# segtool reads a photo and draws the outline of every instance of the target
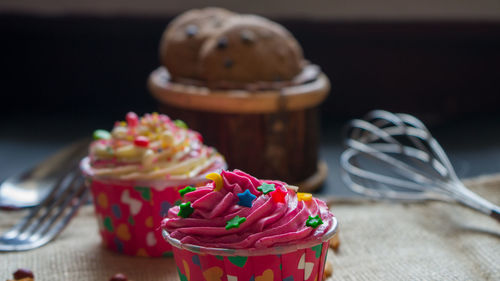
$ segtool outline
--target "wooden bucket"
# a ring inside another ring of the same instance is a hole
[[[300,85],[286,87],[278,91],[212,90],[204,87],[181,84],[170,81],[168,73],[164,67],[160,67],[151,73],[148,80],[148,86],[152,94],[159,102],[161,112],[168,114],[171,118],[184,120],[189,127],[203,134],[205,143],[218,149],[226,158],[230,169],[240,169],[259,178],[280,180],[299,186],[302,191],[313,191],[326,179],[327,169],[325,162],[318,161],[319,130],[317,106],[328,96],[330,85],[328,78],[322,72],[315,80]]]

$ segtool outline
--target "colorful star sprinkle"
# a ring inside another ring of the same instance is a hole
[[[178,216],[183,218],[187,218],[188,217],[194,212],[194,208],[191,207],[191,202],[187,201],[189,202],[182,203],[179,205],[180,209],[178,213]]]
[[[176,126],[180,128],[187,129],[188,127],[186,123],[183,121],[178,119],[173,121]]]
[[[262,183],[262,185],[256,188],[260,191],[265,194],[269,194],[268,193],[276,190],[274,184]]]
[[[108,131],[104,130],[95,130],[93,133],[93,137],[95,140],[99,140],[106,139],[104,140],[111,139],[111,135]]]
[[[257,197],[254,195],[247,189],[242,193],[238,193],[237,195],[239,199],[238,205],[244,206],[247,207],[252,207],[252,201]]]
[[[235,216],[235,217],[228,221],[225,227],[226,231],[227,230],[234,228],[238,228],[240,225],[241,224],[246,221],[246,218],[244,217]]]
[[[323,222],[318,214],[314,217],[310,216],[309,217],[306,222],[306,226],[308,226],[314,228],[315,228],[320,225],[324,223]]]
[[[197,189],[191,186],[186,186],[186,187],[178,191],[178,192],[182,198],[185,194],[187,194],[188,193],[196,190]]]
[[[214,191],[219,191],[222,189],[223,185],[223,181],[221,175],[218,173],[211,173],[207,175],[206,174],[206,178],[211,180],[214,181],[215,185]]]
[[[287,192],[282,190],[281,188],[277,188],[276,190],[271,192],[270,194],[274,202],[279,203],[285,203],[285,198],[287,194]]]
[[[310,193],[303,193],[299,192],[298,194],[297,192],[297,197],[299,201],[311,201],[312,199],[312,194]]]

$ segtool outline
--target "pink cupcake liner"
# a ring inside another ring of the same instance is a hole
[[[220,256],[201,253],[195,253],[187,250],[174,247],[173,251],[179,277],[181,281],[195,281],[199,280],[214,281],[276,281],[280,280],[289,281],[318,281],[322,280],[324,265],[327,257],[328,245],[327,241],[312,247],[298,250],[286,254],[255,256]]]
[[[240,249],[236,250],[204,247],[183,244],[169,236],[168,232],[163,231],[163,235],[167,241],[171,243],[179,277],[181,281],[196,281],[200,280],[213,281],[275,281],[279,280],[288,281],[322,281],[324,268],[327,257],[329,240],[336,234],[337,222],[335,218],[331,228],[320,241],[311,241],[304,243],[268,249],[248,250]]]
[[[205,184],[207,180],[203,178],[196,179],[191,182],[142,182],[103,180],[97,178],[88,173],[88,159],[83,159],[81,166],[87,185],[91,190],[101,238],[104,246],[113,251],[128,255],[150,257],[172,256],[172,247],[163,239],[160,227],[161,221],[166,215],[169,208],[182,202],[178,191],[188,185],[196,186]]]

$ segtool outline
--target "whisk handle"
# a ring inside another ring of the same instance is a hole
[[[500,221],[500,211],[494,210],[493,209],[490,215],[492,217],[498,221],[499,223]]]
[[[471,191],[460,182],[454,182],[459,185],[456,186],[458,187],[454,193],[455,196],[457,196],[457,200],[464,205],[476,210],[484,213],[490,216],[499,222],[500,222],[500,207],[488,201],[475,193]]]

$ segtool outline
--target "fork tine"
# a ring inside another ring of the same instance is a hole
[[[78,190],[79,190],[77,198],[79,200],[73,204],[69,212],[64,216],[60,220],[60,221],[47,231],[45,235],[45,239],[49,242],[62,232],[69,222],[76,214],[81,205],[87,201],[89,194],[89,190],[83,183]]]
[[[76,214],[81,205],[85,203],[89,194],[89,190],[84,184],[80,184],[78,190],[73,199],[77,199],[76,204],[72,204],[70,210],[51,228],[42,236],[37,236],[35,240],[24,240],[16,244],[12,243],[12,244],[1,243],[2,241],[0,240],[0,252],[13,251],[24,251],[34,249],[42,246],[54,239],[57,235],[61,233],[64,228]]]
[[[85,203],[88,197],[89,192],[88,188],[84,185],[82,180],[82,184],[77,185],[78,187],[74,195],[70,201],[74,204],[69,204],[62,211],[57,214],[57,217],[51,225],[45,230],[43,234],[34,236],[29,239],[31,243],[19,247],[15,250],[28,250],[40,247],[46,244],[52,240],[63,231],[70,221],[76,214],[81,205]],[[65,215],[61,217],[62,213]],[[72,201],[76,199],[76,202]]]
[[[79,188],[83,183],[83,181],[79,175],[75,175],[72,180],[68,189],[69,193],[69,196],[65,196],[62,200],[57,200],[61,203],[56,206],[52,206],[51,210],[47,211],[47,214],[51,214],[54,209],[57,209],[57,212],[46,219],[42,222],[40,222],[38,227],[33,229],[32,234],[31,240],[33,236],[39,235],[43,235],[47,230],[60,216],[70,204],[75,197],[79,195]]]
[[[45,221],[49,216],[51,212],[55,207],[59,206],[65,197],[67,197],[73,182],[76,178],[74,176],[75,172],[73,170],[70,174],[63,177],[60,182],[60,186],[56,187],[57,191],[52,198],[48,200],[39,208],[29,215],[31,217],[24,223],[23,227],[17,229],[17,235],[10,234],[11,238],[17,237],[17,239],[21,240],[26,239],[34,232],[40,227],[41,223]]]
[[[85,185],[82,176],[78,173],[78,169],[74,167],[70,174],[66,175],[54,189],[51,193],[51,197],[44,200],[44,204],[34,209],[24,218],[10,230],[0,237],[0,252],[5,251],[20,251],[33,249],[44,245],[56,237],[64,228],[75,214],[81,205],[85,203],[88,197],[89,191]]]
[[[60,193],[60,191],[63,186],[65,176],[63,176],[57,183],[51,191],[43,201],[39,205],[35,207],[30,210],[29,214],[22,219],[14,226],[2,235],[1,237],[8,239],[12,239],[16,237],[28,227],[30,222],[39,214],[41,213],[43,209],[56,199]]]

